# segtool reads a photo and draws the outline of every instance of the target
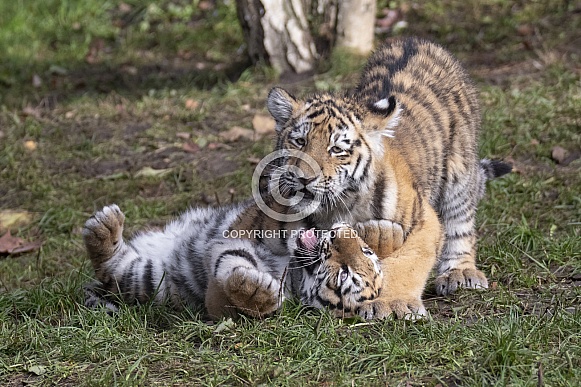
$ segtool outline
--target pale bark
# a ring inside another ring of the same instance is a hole
[[[345,47],[363,55],[369,53],[373,48],[374,31],[376,11],[376,0],[342,0],[339,7],[337,27],[337,41],[336,46],[341,47]]]
[[[250,57],[253,62],[270,64],[280,73],[288,72],[301,73],[313,71],[316,67],[319,59],[328,55],[335,45],[349,48],[361,54],[368,54],[372,50],[376,5],[376,0],[236,0],[238,15],[246,40]]]
[[[301,0],[237,0],[239,16],[243,21],[243,28],[246,32],[247,40],[251,57],[257,57],[262,60],[266,59],[278,72],[289,71],[299,73],[310,71],[315,68],[318,56]],[[255,40],[262,38],[261,43]]]

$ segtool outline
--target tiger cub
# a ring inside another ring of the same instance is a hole
[[[305,99],[296,98],[281,88],[271,89],[266,104],[276,122],[277,149],[300,151],[316,161],[320,168],[318,173],[302,158],[292,154],[278,161],[277,167],[286,169],[285,176],[272,181],[283,192],[303,192],[305,199],[296,204],[297,209],[312,212],[308,220],[320,228],[326,228],[339,220],[362,225],[378,220],[389,220],[402,225],[405,237],[404,245],[391,254],[380,256],[385,275],[381,295],[373,301],[367,301],[358,313],[366,318],[383,318],[394,312],[401,317],[413,314],[422,315],[426,314],[421,296],[432,268],[437,264],[436,290],[438,294],[451,294],[459,288],[488,288],[487,278],[475,265],[476,247],[475,216],[477,204],[483,194],[485,179],[506,173],[511,169],[503,162],[478,161],[477,146],[480,127],[480,109],[476,90],[465,71],[451,54],[436,44],[415,37],[384,44],[370,57],[354,91],[341,95],[321,93]]]
[[[364,301],[375,298],[379,294],[383,276],[376,254],[357,236],[357,232],[346,224],[335,225],[330,231],[317,236],[313,230],[305,230],[302,223],[288,224],[273,238],[275,243],[287,243],[287,252],[275,252],[262,240],[229,236],[240,220],[250,216],[255,220],[260,213],[252,201],[226,207],[191,209],[167,225],[160,231],[145,231],[127,241],[122,236],[125,217],[117,205],[106,206],[86,221],[83,231],[83,239],[100,285],[96,288],[85,288],[86,306],[104,305],[115,311],[114,295],[128,303],[152,301],[159,303],[168,301],[174,306],[205,306],[208,315],[215,319],[240,313],[260,318],[277,310],[285,296],[297,295],[305,304],[319,308],[328,307],[338,315],[348,315]],[[404,242],[400,225],[379,229],[372,225],[368,233],[384,232],[383,239],[392,241],[393,246],[398,247]]]

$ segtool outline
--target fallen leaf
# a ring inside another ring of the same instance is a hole
[[[207,146],[208,142],[207,138],[203,137],[200,137],[196,139],[195,142],[200,148],[203,148]]]
[[[33,241],[35,242],[30,242],[23,244],[23,245],[16,248],[9,254],[14,255],[15,255],[24,253],[37,250],[38,249],[42,246],[42,242],[38,241]]]
[[[27,116],[31,116],[37,119],[40,119],[41,117],[40,111],[37,109],[33,108],[30,106],[25,106],[27,107],[23,108],[22,113]]]
[[[212,150],[221,149],[225,148],[226,149],[232,149],[232,147],[222,143],[212,142],[211,142],[207,145],[207,149]]]
[[[33,365],[27,369],[27,371],[34,374],[38,376],[45,374],[47,370],[46,371],[46,367],[39,365]]]
[[[102,180],[107,180],[105,181],[111,180],[115,180],[126,177],[128,175],[124,172],[119,172],[111,174],[107,175],[101,175],[96,178],[98,178]]]
[[[32,80],[32,84],[34,88],[40,88],[42,85],[42,79],[39,75],[35,74],[34,73]]]
[[[498,282],[495,281],[491,283],[491,288],[492,290],[496,290],[498,287]]]
[[[0,254],[4,254],[13,255],[31,251],[38,249],[41,245],[40,241],[26,243],[22,238],[12,236],[9,230],[0,238]]]
[[[223,321],[215,328],[214,333],[219,333],[223,331],[230,330],[232,330],[236,325],[232,318],[228,318],[228,319]]]
[[[559,146],[555,146],[552,150],[552,159],[558,163],[561,164],[565,159],[568,153],[567,150]]]
[[[0,232],[3,232],[7,230],[20,227],[25,225],[31,222],[32,218],[32,213],[25,211],[3,210],[4,211],[0,211]]]
[[[146,166],[139,170],[134,176],[137,177],[161,177],[166,175],[171,172],[172,168],[164,169],[154,169],[148,166]]]
[[[68,71],[66,68],[59,66],[55,65],[51,65],[49,68],[48,72],[51,74],[58,75],[67,75]]]
[[[399,12],[396,10],[391,10],[387,9],[389,10],[384,10],[385,14],[383,18],[376,19],[376,25],[379,32],[384,33],[388,32],[391,28],[397,21],[399,17]]]
[[[198,8],[203,11],[207,11],[213,9],[214,5],[212,1],[203,0],[198,3]]]
[[[101,52],[105,49],[105,41],[101,38],[93,38],[89,45],[89,51],[85,57],[85,61],[90,64],[94,64],[100,61]]]
[[[197,144],[191,141],[190,141],[183,143],[182,149],[186,152],[191,153],[195,153],[199,152],[200,148]]]
[[[24,146],[27,150],[32,151],[36,150],[37,148],[37,144],[35,141],[31,140],[27,140],[26,142],[25,140]]]
[[[250,157],[248,157],[247,160],[249,162],[252,164],[257,164],[262,160],[256,157],[252,156]]]
[[[571,152],[564,148],[560,146],[556,146],[552,148],[552,152],[551,156],[553,160],[557,162],[559,165],[566,166],[573,162],[581,157],[581,152],[577,151]]]
[[[1,237],[0,238],[0,254],[4,254],[8,253],[9,254],[16,248],[22,245],[24,242],[21,238],[15,237],[11,235],[10,231],[8,231]]]
[[[516,29],[517,34],[521,36],[529,36],[534,34],[534,30],[532,26],[528,24],[520,24],[522,25],[518,25]]]
[[[118,8],[121,13],[128,13],[132,11],[132,6],[124,2],[121,2],[118,7]]]
[[[242,138],[249,140],[254,140],[255,135],[254,131],[249,129],[240,127],[238,126],[234,126],[227,131],[220,133],[220,137],[222,137],[225,141],[229,142],[233,142],[238,140]]]
[[[185,107],[190,110],[194,110],[199,106],[199,102],[193,99],[187,99],[185,102]]]
[[[176,132],[176,137],[183,139],[190,139],[191,135],[190,133],[186,132],[178,132],[177,134]]]
[[[65,113],[65,117],[66,119],[70,119],[74,117],[75,113],[74,111],[69,111]]]
[[[130,75],[132,75],[134,76],[138,74],[138,70],[137,67],[130,65],[123,65],[121,68],[122,71]]]
[[[253,117],[252,122],[253,127],[255,131],[259,136],[259,137],[263,137],[267,135],[275,133],[275,126],[276,128],[275,120],[271,116],[258,114]]]

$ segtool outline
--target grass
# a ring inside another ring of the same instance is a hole
[[[426,36],[447,46],[465,62],[480,88],[484,122],[481,156],[511,159],[519,172],[490,183],[478,213],[480,267],[488,274],[492,288],[484,292],[463,291],[450,298],[436,297],[429,286],[425,298],[432,319],[422,322],[388,321],[373,323],[337,320],[289,301],[274,318],[208,324],[194,311],[177,312],[160,306],[123,307],[116,316],[83,308],[80,286],[91,278],[79,232],[88,215],[105,204],[118,203],[127,215],[127,232],[161,224],[188,206],[247,198],[254,159],[266,155],[272,147],[271,139],[233,143],[214,150],[207,144],[220,143],[219,133],[235,125],[249,127],[254,114],[264,114],[265,94],[276,81],[268,70],[242,68],[241,37],[232,2],[217,1],[217,7],[204,12],[197,1],[51,2],[18,1],[0,3],[0,46],[5,54],[0,64],[0,210],[29,211],[33,220],[12,232],[25,239],[44,241],[40,252],[0,258],[0,385],[386,385],[577,385],[581,377],[581,162],[559,165],[550,157],[555,145],[574,151],[581,149],[580,15],[578,2],[553,0],[528,2],[440,0],[409,8],[404,17],[410,24],[404,34]],[[297,93],[351,86],[362,60],[338,52],[313,79],[285,86]],[[140,174],[144,167],[168,171],[163,177]],[[187,141],[201,145],[193,154],[182,150]],[[402,8],[401,2],[381,1],[380,7]],[[42,83],[33,85],[35,74]]]

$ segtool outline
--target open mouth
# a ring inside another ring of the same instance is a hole
[[[307,230],[302,230],[299,237],[297,241],[299,246],[300,247],[310,252],[316,252],[318,249],[320,241],[316,234],[314,229]]]
[[[315,195],[310,191],[306,188],[303,188],[298,191],[299,192],[303,193],[303,199],[306,199],[311,200],[315,198]]]

